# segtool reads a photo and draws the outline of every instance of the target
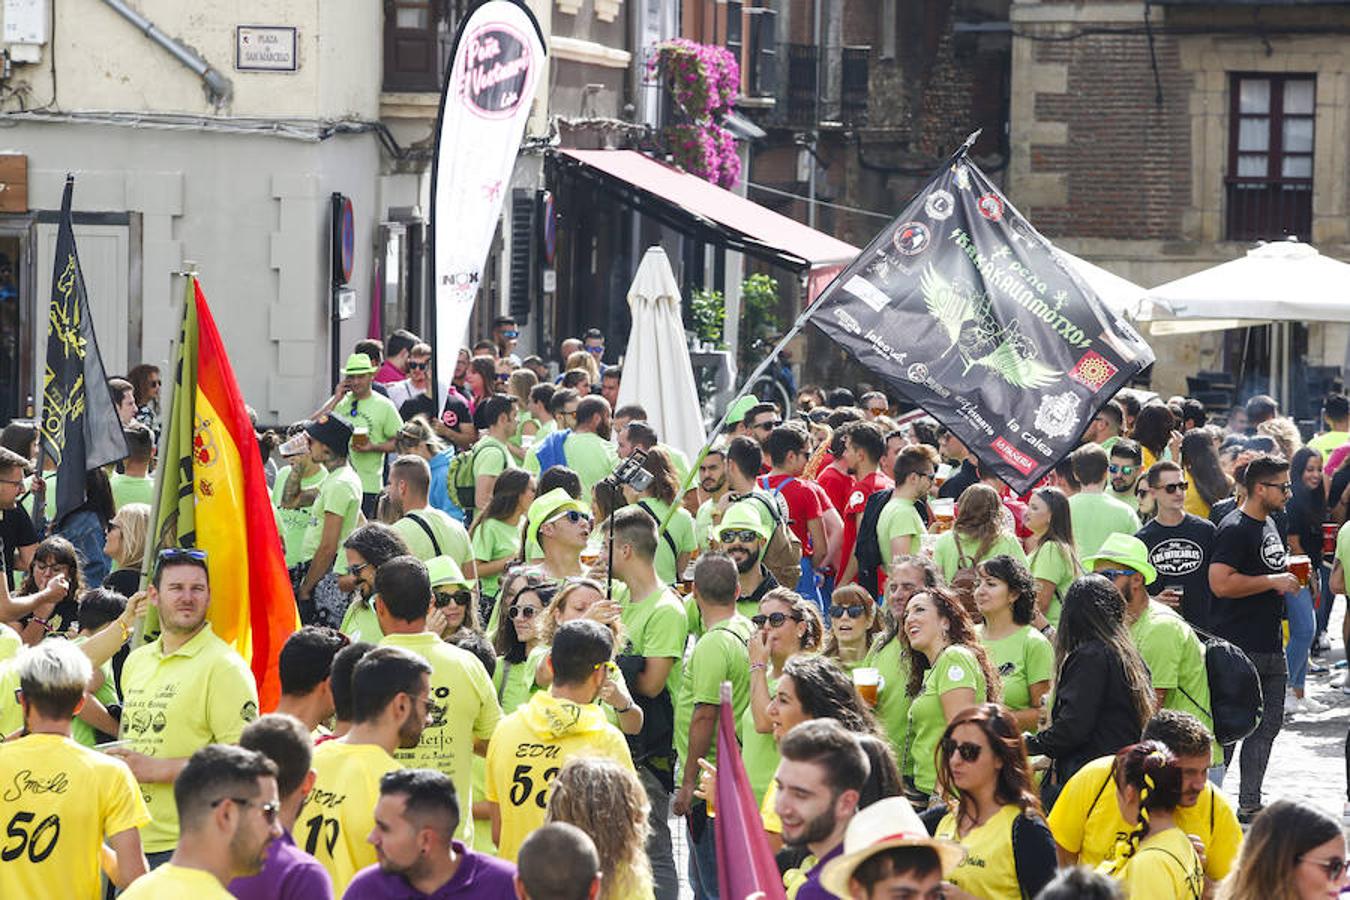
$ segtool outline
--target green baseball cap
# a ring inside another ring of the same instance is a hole
[[[729,409],[726,420],[726,425],[731,426],[741,423],[750,409],[757,405],[760,401],[754,396],[745,396],[736,401]]]
[[[1110,562],[1138,572],[1143,576],[1146,584],[1157,580],[1157,572],[1149,560],[1148,549],[1142,541],[1132,535],[1117,532],[1110,535],[1095,554],[1082,560],[1085,571],[1092,572],[1098,562]]]
[[[353,353],[348,358],[342,374],[350,376],[355,375],[371,374],[377,371],[376,367],[372,362],[369,356],[363,353]]]
[[[537,542],[540,526],[569,511],[576,511],[591,516],[591,509],[584,501],[571,497],[564,488],[556,488],[538,497],[531,503],[527,513],[527,527],[526,540]]]
[[[450,556],[442,555],[431,558],[426,562],[426,566],[430,582],[431,588],[446,587],[472,589],[472,581],[464,576],[456,561]]]

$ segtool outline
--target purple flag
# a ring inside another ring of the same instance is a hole
[[[717,735],[717,771],[714,808],[716,816],[714,832],[718,871],[719,896],[725,900],[741,900],[752,897],[768,900],[785,900],[783,883],[764,831],[762,819],[743,762],[736,734],[732,702],[732,685],[724,681],[721,686],[720,723]]]

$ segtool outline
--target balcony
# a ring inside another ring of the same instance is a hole
[[[791,127],[814,127],[823,123],[855,127],[866,124],[869,92],[870,47],[823,47],[803,44],[789,44],[784,47],[787,64],[786,83],[779,105],[782,109],[781,124]]]

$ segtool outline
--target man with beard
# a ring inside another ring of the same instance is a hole
[[[345,900],[386,900],[409,897],[434,897],[441,900],[463,897],[479,900],[514,900],[515,866],[494,857],[475,852],[455,837],[460,827],[461,813],[453,782],[441,772],[423,769],[406,769],[388,773],[380,780],[380,796],[374,811],[374,827],[367,838],[374,847],[378,863],[359,872],[345,894]]]
[[[346,606],[346,595],[355,585],[339,585],[340,578],[348,574],[346,559],[338,553],[343,542],[356,526],[362,511],[362,485],[360,477],[347,463],[347,454],[352,432],[351,426],[336,416],[326,416],[310,422],[306,427],[311,459],[328,469],[328,473],[310,509],[310,524],[305,534],[299,567],[303,574],[296,589],[296,598],[302,620],[307,624],[339,626]]]
[[[300,825],[299,845],[323,865],[332,879],[334,893],[340,895],[357,872],[376,861],[374,849],[365,841],[373,826],[373,811],[378,799],[380,777],[402,767],[392,753],[417,746],[428,720],[431,703],[430,666],[418,656],[397,647],[378,647],[367,652],[352,671],[352,726],[344,736],[319,744],[312,757],[316,780],[297,820]]]
[[[699,494],[704,498],[695,515],[695,539],[701,553],[711,549],[714,536],[714,530],[719,502],[728,490],[724,446],[720,441],[713,445],[699,463]]]
[[[474,797],[472,779],[474,754],[484,755],[488,742],[501,718],[501,711],[492,682],[482,664],[472,653],[442,641],[439,635],[427,630],[426,619],[431,607],[432,593],[429,575],[424,564],[413,556],[399,556],[381,565],[375,575],[375,606],[382,632],[381,647],[396,647],[418,656],[431,666],[430,714],[419,744],[401,749],[394,755],[406,766],[435,769],[453,778],[457,794],[471,810]],[[468,843],[473,841],[474,825],[472,816],[465,816],[457,836]]]
[[[857,739],[834,719],[813,719],[796,725],[783,737],[779,748],[781,760],[774,778],[775,790],[774,809],[781,822],[783,843],[795,848],[805,848],[810,854],[798,871],[804,878],[796,893],[796,900],[827,900],[832,896],[820,883],[821,873],[828,863],[843,852],[845,831],[857,811],[861,793],[870,771],[868,759]]]
[[[355,529],[343,543],[343,553],[349,569],[352,588],[356,593],[343,616],[339,630],[353,641],[378,641],[383,635],[373,606],[374,578],[379,566],[395,557],[410,554],[401,536],[392,527],[379,523],[370,523]]]
[[[181,825],[181,837],[171,860],[152,873],[136,880],[121,896],[130,900],[176,897],[210,900],[232,897],[224,887],[234,878],[259,873],[270,844],[281,835],[276,765],[260,753],[235,746],[213,744],[196,751],[182,768],[174,785],[175,817]]]
[[[758,613],[758,603],[767,592],[779,586],[779,582],[761,561],[770,532],[764,525],[757,511],[745,500],[731,505],[723,515],[717,533],[717,539],[721,550],[736,566],[739,591],[736,606],[739,614],[748,618]]]
[[[1090,422],[1082,437],[1082,443],[1097,443],[1110,453],[1111,449],[1122,437],[1125,414],[1119,402],[1110,399]]]
[[[1284,510],[1292,491],[1289,462],[1279,456],[1261,455],[1247,463],[1244,479],[1246,502],[1225,517],[1215,536],[1208,576],[1211,593],[1210,629],[1243,650],[1255,665],[1261,684],[1263,707],[1260,724],[1242,743],[1238,819],[1249,823],[1261,809],[1261,789],[1272,746],[1283,722],[1287,671],[1281,632],[1285,604],[1284,595],[1300,590],[1299,580],[1287,570],[1287,551],[1273,515]],[[1225,746],[1225,765],[1230,764],[1236,745]]]
[[[570,425],[570,433],[550,435],[550,440],[562,440],[564,464],[575,471],[581,479],[584,497],[589,497],[597,483],[613,472],[619,461],[617,450],[611,440],[611,411],[609,403],[603,397],[587,395],[581,398],[575,407],[575,424]],[[539,450],[526,455],[525,468],[537,475],[542,474],[539,454],[544,446],[538,443]],[[559,426],[568,427],[564,417]]]
[[[1144,473],[1141,468],[1142,464],[1142,453],[1139,445],[1133,440],[1126,438],[1120,438],[1110,447],[1108,470],[1110,481],[1108,494],[1138,512],[1139,498],[1136,492],[1136,487]]]
[[[173,548],[160,552],[148,596],[160,616],[160,638],[131,652],[122,672],[123,706],[120,737],[127,745],[106,751],[126,762],[140,783],[153,821],[142,828],[142,839],[151,869],[167,861],[180,837],[173,786],[192,754],[211,743],[236,743],[245,725],[258,715],[258,700],[253,672],[232,647],[215,634],[207,620],[210,592],[205,551]]]
[[[437,556],[450,556],[462,570],[472,571],[473,553],[465,527],[446,513],[429,505],[428,499],[431,481],[431,470],[426,460],[417,455],[402,455],[389,468],[386,503],[391,516],[398,516],[392,526],[407,546],[409,553],[425,562]]]

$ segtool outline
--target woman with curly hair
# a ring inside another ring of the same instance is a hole
[[[1346,883],[1346,842],[1340,823],[1323,811],[1301,802],[1280,799],[1264,809],[1254,820],[1246,835],[1236,868],[1218,889],[1218,900],[1315,900],[1336,896]]]
[[[1257,435],[1270,437],[1276,442],[1280,455],[1287,460],[1292,460],[1293,456],[1303,445],[1301,434],[1297,425],[1292,418],[1285,417],[1276,417],[1263,422],[1256,427]]]
[[[915,594],[938,585],[942,579],[932,561],[922,556],[904,556],[896,559],[890,567],[884,590],[886,627],[869,652],[866,665],[879,669],[881,677],[875,711],[887,739],[897,754],[903,754],[907,744],[910,699],[906,690],[909,673],[904,641],[898,639],[903,626],[904,614],[908,602]]]
[[[907,692],[911,700],[909,715],[910,752],[904,773],[913,781],[913,801],[926,805],[936,786],[935,758],[938,743],[949,722],[965,709],[987,702],[997,702],[1002,694],[1000,680],[976,634],[972,620],[953,592],[937,586],[912,596],[906,608],[904,630],[909,668]]]
[[[871,594],[857,584],[847,584],[835,589],[831,597],[830,618],[830,627],[825,637],[823,654],[835,660],[846,670],[850,671],[864,664],[873,641],[884,629],[883,619]]]
[[[1011,712],[996,704],[982,704],[959,713],[948,725],[939,743],[938,792],[948,805],[948,811],[937,825],[933,836],[958,841],[966,850],[965,859],[947,877],[956,888],[943,895],[950,898],[1008,898],[1035,897],[1054,876],[1057,865],[1056,847],[1037,794],[1020,729]]]
[[[1188,835],[1175,824],[1175,813],[1182,800],[1183,779],[1179,762],[1163,742],[1147,741],[1126,746],[1116,754],[1115,775],[1116,800],[1126,822],[1138,821],[1111,862],[1102,864],[1123,884],[1127,896],[1133,898],[1175,898],[1179,900],[1201,900],[1205,886],[1204,870]],[[1244,895],[1265,898],[1267,894]]]
[[[632,771],[608,759],[596,757],[580,757],[567,761],[551,785],[545,822],[567,822],[587,833],[594,843],[600,863],[601,879],[600,900],[649,900],[654,897],[652,874],[645,847],[649,836],[649,800],[641,783]]]
[[[819,652],[822,643],[824,628],[818,608],[789,588],[778,587],[766,592],[752,621],[756,629],[748,644],[750,668],[750,699],[741,721],[744,760],[749,778],[757,800],[762,800],[780,761],[768,709],[787,662],[799,655]]]
[[[978,568],[980,579],[975,592],[975,601],[985,622],[978,628],[979,636],[1001,678],[1004,703],[1022,731],[1036,731],[1041,704],[1049,691],[1053,672],[1054,650],[1048,639],[1031,624],[1036,602],[1035,581],[1025,566],[1008,556],[996,556],[980,564]]]
[[[1055,693],[1050,726],[1027,736],[1028,752],[1053,758],[1053,783],[1061,786],[1088,761],[1117,753],[1122,747],[1135,743],[1156,707],[1156,695],[1147,669],[1125,625],[1125,602],[1113,583],[1101,575],[1091,574],[1075,579],[1067,594],[1055,644]]]

